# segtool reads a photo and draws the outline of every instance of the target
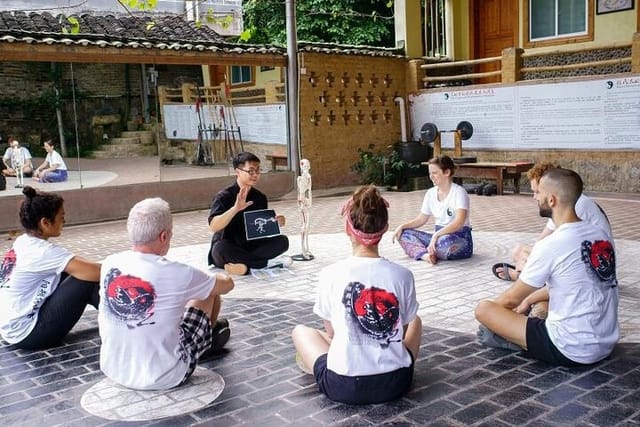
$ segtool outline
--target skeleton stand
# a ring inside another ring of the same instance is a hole
[[[12,157],[12,166],[15,171],[17,180],[17,184],[14,188],[22,188],[24,185],[24,169],[23,171],[24,163],[24,157],[22,152],[20,148],[13,148]]]
[[[292,256],[292,259],[298,261],[309,261],[314,259],[314,257],[309,250],[308,238],[310,225],[310,209],[312,205],[312,196],[311,189],[312,183],[311,176],[309,172],[310,168],[310,162],[306,159],[302,159],[300,163],[302,173],[297,179],[298,193],[298,209],[300,213],[302,222],[301,229],[301,239],[302,253]]]

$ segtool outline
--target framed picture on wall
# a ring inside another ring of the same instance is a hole
[[[596,0],[596,14],[604,14],[614,12],[629,10],[634,8],[634,0]]]

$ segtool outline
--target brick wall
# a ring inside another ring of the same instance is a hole
[[[359,178],[349,169],[358,159],[358,148],[366,149],[369,144],[374,144],[377,150],[386,150],[388,146],[401,140],[400,109],[393,99],[397,96],[405,97],[405,59],[384,57],[335,55],[306,52],[300,55],[300,65],[307,72],[300,77],[300,125],[301,157],[311,161],[314,187],[325,188],[356,184]]]

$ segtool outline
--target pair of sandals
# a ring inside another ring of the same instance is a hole
[[[500,262],[502,263],[497,263],[492,266],[492,271],[495,276],[500,279],[506,281],[515,281],[520,273],[514,265],[504,262]]]

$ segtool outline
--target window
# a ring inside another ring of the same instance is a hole
[[[449,53],[448,42],[448,29],[447,22],[448,4],[450,0],[426,0],[424,3],[424,25],[425,32],[424,36],[425,40],[425,56],[439,58],[444,57],[448,57]]]
[[[527,32],[527,47],[565,43],[570,40],[579,42],[593,40],[593,0],[529,0],[525,25]]]
[[[252,66],[231,66],[231,85],[249,85],[253,83]]]

